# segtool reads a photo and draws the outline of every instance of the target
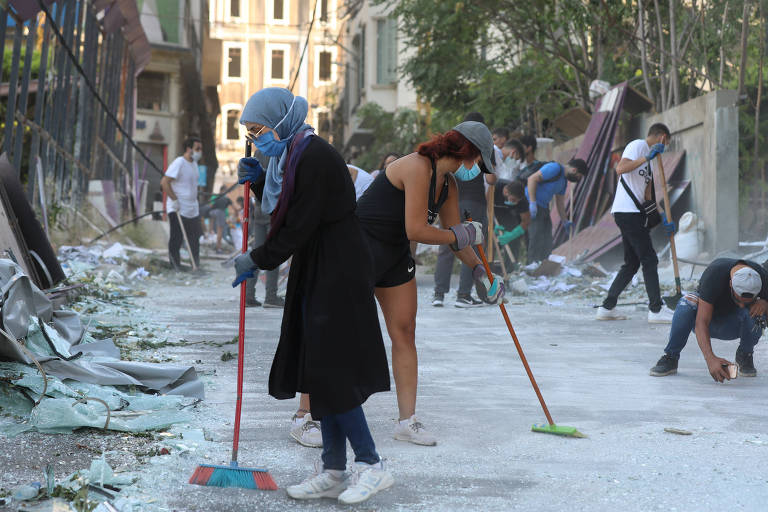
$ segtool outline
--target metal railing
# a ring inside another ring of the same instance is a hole
[[[77,207],[87,194],[90,180],[111,180],[122,206],[132,210],[137,207],[135,166],[147,166],[159,173],[163,173],[144,153],[132,138],[134,122],[136,76],[145,62],[137,62],[136,33],[130,33],[119,20],[118,2],[99,0],[60,0],[50,5],[42,0],[25,0],[36,5],[37,14],[24,21],[22,12],[13,7],[14,2],[0,10],[4,21],[0,26],[0,55],[10,53],[6,102],[3,110],[2,149],[26,183],[28,198],[42,200],[46,203]]]

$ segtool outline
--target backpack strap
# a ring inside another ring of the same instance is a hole
[[[625,181],[622,176],[620,179],[620,181],[629,196],[630,197],[640,213],[645,212],[641,204],[638,200]],[[651,180],[650,184],[651,188],[651,197],[654,203],[656,203],[655,186],[652,173],[651,176]]]

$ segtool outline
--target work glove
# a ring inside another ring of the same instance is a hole
[[[513,230],[509,231],[505,231],[497,237],[500,245],[502,246],[506,245],[523,235],[525,232],[521,225],[517,225]]]
[[[476,293],[480,299],[489,304],[497,304],[505,296],[505,290],[502,277],[494,274],[493,277],[493,283],[489,280],[483,264],[477,264],[473,270],[473,277],[475,284]]]
[[[529,211],[531,219],[535,219],[537,214],[538,208],[537,204],[535,201],[531,201],[530,203],[529,201]]]
[[[502,234],[506,232],[506,228],[503,226],[499,224],[496,224],[494,228],[494,231],[497,237],[502,235]]]
[[[675,234],[677,230],[677,228],[674,222],[669,222],[666,217],[666,213],[661,212],[662,225],[666,233],[671,236]]]
[[[238,167],[238,183],[243,184],[248,181],[254,183],[266,173],[257,158],[251,157],[244,157],[239,160]]]
[[[569,220],[565,220],[564,222],[563,220],[563,226],[566,232],[569,234],[573,227],[573,222]]]
[[[665,146],[661,143],[657,143],[652,146],[651,149],[650,153],[646,156],[646,160],[649,162],[658,155],[664,153],[665,149]]]
[[[232,288],[236,287],[245,280],[251,278],[255,278],[255,272],[258,268],[251,257],[248,251],[237,256],[234,261],[235,273],[236,277],[232,284]]]
[[[461,223],[450,227],[456,237],[456,242],[451,244],[450,247],[453,251],[459,251],[471,245],[480,245],[484,242],[482,225],[480,222],[472,221]]]

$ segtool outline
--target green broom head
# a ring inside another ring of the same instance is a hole
[[[232,462],[229,466],[217,465],[199,465],[188,483],[199,485],[221,487],[232,487],[249,489],[272,490],[279,489],[267,469],[257,468],[244,468],[238,467],[236,462]]]
[[[550,434],[568,437],[581,438],[586,438],[587,436],[579,431],[574,427],[551,424],[544,424],[540,425],[534,424],[531,429],[534,432]]]

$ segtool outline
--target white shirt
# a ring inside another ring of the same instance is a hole
[[[198,170],[197,163],[193,161],[191,162],[180,156],[171,163],[166,171],[165,176],[172,178],[171,187],[177,197],[179,204],[179,213],[182,217],[193,218],[199,216],[199,207],[197,194],[198,176]],[[173,201],[169,196],[166,200],[166,211],[169,213],[177,211],[173,205]]]
[[[647,162],[632,171],[619,176],[619,178],[623,178],[638,201],[642,204],[645,200],[645,191],[652,178],[652,170]],[[611,210],[611,213],[621,212],[632,213],[640,212],[619,179],[615,196]],[[644,139],[638,139],[629,143],[624,150],[622,157],[633,161],[650,154],[650,148]]]
[[[354,165],[348,164],[348,167],[351,167],[357,170],[357,175],[354,182],[355,191],[357,200],[361,197],[371,183],[373,182],[374,178],[373,176],[362,169]]]

